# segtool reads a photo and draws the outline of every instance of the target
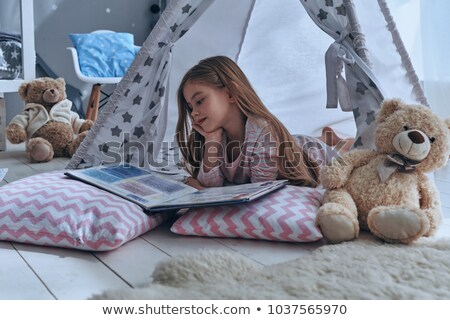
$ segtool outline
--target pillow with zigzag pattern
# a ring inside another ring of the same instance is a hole
[[[171,231],[177,234],[212,237],[224,237],[258,239],[293,242],[311,242],[319,240],[323,237],[320,230],[315,223],[317,211],[321,204],[323,193],[323,189],[293,186],[289,185],[257,200],[242,204],[234,205],[215,206],[190,209],[172,225]]]
[[[55,171],[28,177],[0,187],[0,240],[19,242],[47,246],[63,247],[93,251],[107,251],[118,247],[144,233],[155,228],[169,217],[171,213],[150,215],[145,214],[140,206],[115,195],[84,183],[69,178],[64,175],[64,171]]]

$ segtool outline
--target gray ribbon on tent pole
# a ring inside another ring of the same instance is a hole
[[[327,90],[327,101],[326,108],[337,108],[338,100],[342,111],[352,111],[351,99],[346,81],[342,75],[344,63],[353,65],[356,62],[346,48],[342,45],[338,39],[330,46],[325,55],[326,78]]]

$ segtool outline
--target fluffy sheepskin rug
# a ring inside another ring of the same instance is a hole
[[[153,274],[153,282],[146,287],[116,291],[109,291],[93,297],[93,299],[269,299],[450,299],[450,239],[422,239],[411,245],[395,245],[365,240],[361,240],[335,245],[324,246],[299,259],[280,264],[265,267],[241,255],[222,251],[203,251],[193,255],[179,256],[158,265]]]

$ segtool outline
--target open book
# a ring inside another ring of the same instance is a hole
[[[198,190],[181,182],[171,178],[163,174],[128,165],[126,166],[121,165],[117,166],[104,166],[64,172],[68,177],[73,178],[98,187],[129,200],[139,205],[145,209],[147,213],[151,213],[166,210],[215,205],[241,203],[251,201],[280,188],[287,184],[287,180],[280,180],[212,188],[206,188],[202,190]]]

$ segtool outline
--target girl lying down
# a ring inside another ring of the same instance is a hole
[[[322,137],[318,138],[302,135],[292,136],[281,122],[265,107],[243,72],[233,60],[223,56],[217,56],[202,60],[187,72],[181,82],[178,91],[178,106],[177,139],[186,168],[192,176],[186,183],[199,189],[206,187],[217,187],[226,184],[239,184],[280,179],[288,179],[291,184],[313,187],[319,185],[318,174],[320,166],[330,162],[335,157],[339,156],[338,150],[343,146],[345,151],[352,146],[352,141],[340,139],[330,127],[323,128]]]

